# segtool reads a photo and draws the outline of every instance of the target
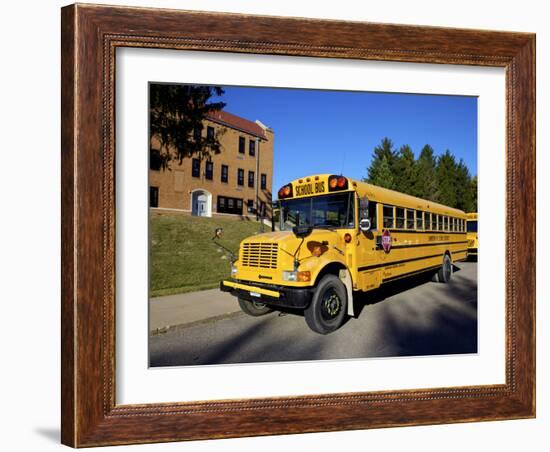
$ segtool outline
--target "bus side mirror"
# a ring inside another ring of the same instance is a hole
[[[369,215],[369,203],[368,198],[359,198],[359,228],[362,232],[366,232],[370,230],[371,226]]]
[[[360,220],[359,225],[359,229],[363,232],[367,232],[370,230],[371,224],[369,219],[368,218],[364,218]]]
[[[291,229],[296,237],[304,239],[311,234],[312,230],[312,226],[295,226]]]

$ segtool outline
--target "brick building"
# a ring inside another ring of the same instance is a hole
[[[162,169],[158,157],[158,142],[153,136],[150,149],[149,190],[150,207],[162,210],[182,211],[198,216],[233,215],[254,217],[258,214],[271,219],[273,156],[274,132],[259,121],[254,122],[237,116],[225,111],[217,111],[204,120],[202,134],[216,134],[221,145],[221,152],[209,159],[185,158],[180,165],[177,160],[171,161],[169,169]]]

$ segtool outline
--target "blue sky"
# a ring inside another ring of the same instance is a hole
[[[425,95],[292,89],[238,87],[224,87],[225,93],[220,99],[227,103],[225,110],[251,120],[258,119],[275,131],[274,155],[274,191],[291,180],[314,173],[335,173],[358,179],[366,176],[374,148],[385,137],[389,137],[397,149],[404,144],[410,145],[417,158],[423,144],[431,144],[437,156],[449,149],[458,160],[463,159],[473,176],[477,173],[477,98],[464,96]]]

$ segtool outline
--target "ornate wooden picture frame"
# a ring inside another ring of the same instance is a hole
[[[535,38],[534,34],[210,13],[84,5],[73,5],[62,8],[62,390],[62,443],[75,447],[357,429],[396,426],[524,418],[535,417]],[[115,100],[115,51],[119,46],[224,52],[501,67],[506,70],[506,320],[506,384],[479,386],[333,394],[307,396],[134,405],[115,404]]]

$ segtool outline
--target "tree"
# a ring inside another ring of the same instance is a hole
[[[394,180],[394,185],[396,190],[405,193],[413,195],[415,194],[415,189],[417,182],[417,169],[414,154],[409,145],[403,145],[400,149],[393,168]]]
[[[455,158],[447,149],[444,154],[439,157],[437,162],[436,175],[437,184],[438,188],[437,193],[437,201],[447,206],[454,207],[457,205],[456,189],[456,180],[457,166]]]
[[[382,140],[380,145],[376,146],[374,150],[374,154],[370,165],[368,168],[368,177],[365,179],[370,183],[383,187],[392,189],[395,188],[394,184],[393,169],[397,156],[391,140],[387,137]]]
[[[474,208],[474,203],[471,182],[471,177],[468,169],[463,160],[461,159],[456,168],[456,178],[455,182],[456,186],[456,208],[460,209],[466,212],[472,212]]]
[[[417,181],[415,189],[415,195],[424,199],[435,201],[437,194],[436,167],[436,160],[433,149],[430,145],[426,144],[422,149],[416,163],[417,169]]]
[[[471,212],[477,212],[478,210],[478,203],[477,205],[478,197],[478,188],[477,175],[471,179],[470,184],[470,191],[472,199],[472,208]]]
[[[427,144],[423,147],[417,160],[415,160],[414,153],[409,145],[403,145],[397,153],[394,149],[392,141],[388,138],[384,138],[379,145],[375,147],[372,160],[368,169],[368,177],[363,180],[378,186],[392,189],[428,200],[434,201],[469,212],[477,211],[477,176],[472,177],[463,159],[457,162],[453,154],[448,150],[436,159],[433,147]]]
[[[150,84],[150,139],[158,143],[158,152],[162,167],[167,169],[171,160],[176,159],[181,163],[183,159],[193,156],[197,156],[201,159],[206,158],[221,151],[221,145],[217,134],[210,136],[202,134],[203,122],[207,115],[212,112],[225,108],[225,102],[208,102],[213,95],[221,96],[224,92],[221,87],[213,86],[187,85]]]

